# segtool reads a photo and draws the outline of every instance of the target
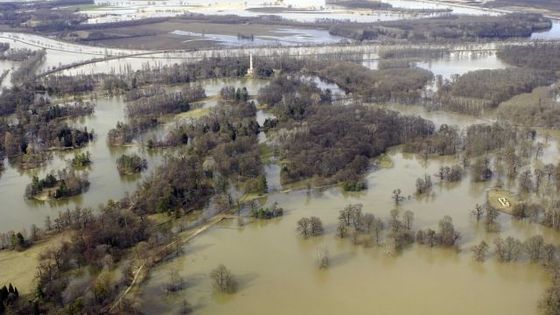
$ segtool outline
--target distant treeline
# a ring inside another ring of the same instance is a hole
[[[532,8],[536,8],[549,10],[556,11],[560,11],[560,2],[553,0],[495,0],[493,1],[485,2],[483,6],[490,7],[499,7],[512,6]]]
[[[393,7],[391,4],[377,1],[354,0],[341,0],[339,1],[326,1],[326,4],[330,4],[345,7],[351,9],[367,9],[378,10],[389,9]]]
[[[35,31],[63,31],[71,29],[80,23],[86,20],[86,16],[75,14],[75,10],[66,8],[73,5],[95,4],[93,0],[57,0],[55,1],[17,1],[0,3],[0,25],[4,24],[16,28],[27,29]]]
[[[383,38],[416,41],[450,40],[501,39],[520,37],[528,37],[534,32],[547,30],[552,27],[552,21],[538,14],[523,14],[513,13],[508,15],[492,16],[451,15],[429,18],[378,22],[369,24],[350,23],[334,25],[330,30],[331,34],[359,40],[373,40]]]
[[[546,70],[556,70],[560,69],[560,44],[554,43],[535,43],[530,45],[524,45],[520,46],[512,45],[505,46],[499,49],[497,53],[497,56],[504,61],[515,66]]]

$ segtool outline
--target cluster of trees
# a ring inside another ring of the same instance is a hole
[[[74,28],[80,23],[86,20],[86,16],[77,13],[68,6],[83,4],[93,4],[93,0],[58,0],[48,2],[34,1],[20,2],[14,1],[5,3],[0,6],[0,10],[4,13],[0,17],[0,25],[23,29],[29,31],[65,31]]]
[[[455,246],[457,241],[460,239],[460,234],[456,231],[451,217],[447,216],[443,216],[445,217],[439,221],[438,226],[438,230],[437,232],[429,228],[425,230],[419,230],[416,234],[416,242],[419,244],[426,245],[432,247],[436,246],[451,247]]]
[[[312,216],[308,218],[304,217],[298,220],[296,230],[298,234],[304,238],[306,238],[323,235],[324,231],[324,228],[321,220],[317,217]]]
[[[461,180],[464,172],[462,167],[459,165],[454,165],[450,167],[448,166],[441,166],[436,176],[440,178],[440,180],[448,182],[457,182]]]
[[[367,242],[369,242],[372,238],[377,245],[381,245],[382,239],[382,233],[385,228],[383,220],[370,213],[362,213],[363,204],[349,204],[344,209],[339,212],[338,223],[336,233],[339,238],[346,238],[349,234],[352,238],[355,244],[357,244],[363,236],[367,237]]]
[[[528,127],[539,127],[543,128],[560,129],[560,107],[556,99],[558,92],[558,88],[544,87],[536,87],[532,92],[518,95],[505,102],[501,103],[498,108],[497,117],[502,120],[510,121],[516,124]]]
[[[76,102],[72,104],[56,105],[51,104],[48,98],[43,96],[37,96],[30,86],[16,86],[10,89],[5,89],[0,96],[0,113],[5,115],[15,113],[16,119],[0,119],[0,151],[11,159],[16,161],[23,168],[27,169],[36,167],[45,161],[49,155],[47,149],[81,148],[92,140],[95,134],[86,127],[82,129],[71,126],[65,119],[79,117],[93,113],[94,105],[87,102]]]
[[[127,113],[129,117],[150,116],[156,116],[156,117],[167,114],[173,114],[188,111],[191,107],[191,103],[207,97],[203,87],[199,85],[184,87],[181,92],[166,92],[158,93],[152,96],[146,97],[142,97],[127,105]]]
[[[33,109],[40,115],[45,117],[46,122],[57,119],[74,118],[93,114],[96,105],[90,102],[77,101],[73,103],[60,105],[60,104],[51,105],[45,108],[39,108]]]
[[[109,201],[107,205],[102,206],[99,215],[91,217],[87,220],[80,220],[81,224],[72,225],[75,233],[70,233],[70,241],[65,241],[57,248],[51,248],[41,255],[37,273],[37,283],[35,305],[43,313],[48,313],[57,310],[69,313],[106,313],[106,308],[123,288],[131,283],[133,278],[132,267],[123,260],[132,249],[138,246],[138,254],[144,256],[155,245],[169,242],[169,238],[158,229],[148,229],[149,222],[127,209],[129,206],[128,201],[116,202]],[[91,271],[80,277],[76,277],[76,272],[85,267]],[[114,268],[115,264],[120,264],[119,268]]]
[[[101,80],[91,75],[77,75],[73,76],[56,74],[57,75],[49,75],[42,78],[38,83],[40,88],[43,89],[51,95],[66,95],[91,92],[98,87],[98,80]]]
[[[21,62],[18,68],[12,72],[11,80],[15,84],[21,84],[25,83],[30,82],[35,78],[35,73],[38,67],[44,62],[46,54],[46,49],[34,51],[25,60]]]
[[[223,87],[220,91],[220,95],[221,99],[228,101],[248,101],[250,96],[248,91],[246,87],[240,88],[236,88],[232,86],[225,86],[227,87]]]
[[[445,109],[468,113],[479,113],[485,109],[497,107],[501,102],[508,100],[517,94],[531,92],[535,87],[550,85],[555,81],[556,77],[555,73],[551,71],[541,70],[536,70],[525,68],[507,68],[509,69],[479,70],[468,72],[458,77],[454,77],[451,81],[446,81],[438,90],[436,101]]]
[[[73,209],[67,209],[64,211],[59,211],[57,217],[52,220],[50,216],[46,217],[44,225],[44,229],[48,232],[61,232],[65,230],[72,229],[81,229],[87,226],[96,219],[91,208],[86,208],[76,207]]]
[[[202,171],[208,179],[218,183],[230,180],[236,183],[237,187],[246,192],[263,193],[267,191],[266,179],[264,178],[257,136],[260,131],[260,127],[256,120],[256,108],[254,102],[234,101],[222,103],[207,115],[195,121],[187,123],[174,129],[162,140],[154,139],[148,142],[157,147],[174,146],[189,143],[189,152],[201,160]],[[223,185],[219,184],[215,187],[219,193],[224,192]]]
[[[378,1],[351,0],[345,0],[343,1],[334,1],[332,4],[350,9],[362,9],[381,10],[385,10],[394,7],[390,4]],[[326,4],[329,4],[329,1],[327,1]]]
[[[5,250],[7,249],[12,250],[16,250],[20,251],[23,250],[31,245],[30,240],[27,240],[25,236],[25,231],[19,232],[10,231],[5,233],[0,233],[0,250]]]
[[[143,171],[147,168],[147,160],[143,158],[136,154],[126,155],[128,154],[124,154],[118,158],[116,162],[117,164],[117,169],[120,175],[129,175],[139,173]]]
[[[354,105],[352,106],[318,106],[313,108],[313,113],[305,119],[306,123],[305,127],[296,129],[282,136],[282,157],[287,161],[283,164],[281,174],[283,182],[292,182],[311,177],[316,177],[327,182],[357,182],[369,167],[369,159],[375,157],[384,152],[388,147],[408,142],[420,137],[424,137],[433,133],[434,127],[432,123],[418,117],[402,116],[395,112],[369,108],[364,106]]]
[[[27,86],[16,85],[11,88],[3,88],[2,92],[0,95],[0,115],[5,115],[14,114],[18,107],[26,110],[30,105],[34,103],[35,99],[35,94],[32,89]]]
[[[401,67],[378,70],[372,70],[358,64],[349,62],[335,62],[327,64],[318,63],[312,71],[324,80],[335,83],[347,92],[352,92],[366,101],[386,102],[390,101],[406,103],[410,103],[418,100],[424,87],[433,77],[432,72],[416,67]]]
[[[425,175],[422,179],[422,177],[417,179],[416,182],[416,193],[419,194],[423,194],[428,192],[431,191],[433,185],[432,183],[431,176],[429,175]]]
[[[86,152],[78,153],[72,158],[71,163],[72,167],[77,168],[83,168],[88,166],[91,165],[92,161],[91,159],[91,155],[89,151]]]
[[[557,1],[553,0],[529,0],[531,1],[525,0],[495,0],[495,1],[484,3],[484,6],[489,7],[524,7],[534,9],[534,8],[555,11],[560,11],[560,5]]]
[[[134,85],[140,86],[152,84],[171,84],[188,83],[206,79],[229,77],[240,77],[245,76],[249,67],[248,59],[244,60],[237,58],[207,58],[195,63],[183,63],[170,65],[166,65],[159,67],[149,67],[135,72],[127,77],[131,77],[127,82],[127,88],[129,89]]]
[[[270,219],[278,217],[283,216],[285,210],[281,207],[279,207],[277,202],[275,202],[270,208],[266,207],[257,208],[253,208],[252,207],[250,216],[259,219]]]
[[[557,270],[552,273],[552,285],[547,289],[542,298],[539,304],[539,307],[545,315],[554,315],[560,313],[560,275]]]
[[[223,265],[219,265],[218,267],[213,270],[210,274],[210,278],[212,279],[212,284],[215,290],[219,292],[224,293],[231,294],[236,292],[238,284],[235,278],[230,270]]]
[[[560,45],[556,43],[542,43],[536,42],[529,45],[508,45],[501,47],[497,52],[497,56],[502,60],[518,67],[524,67],[545,70],[558,69],[560,66]]]
[[[17,301],[19,298],[19,292],[17,288],[10,283],[9,282],[8,286],[5,285],[0,288],[0,314],[4,314],[5,312],[9,310],[12,305],[17,303]]]
[[[126,123],[122,122],[117,122],[116,127],[110,130],[107,135],[107,140],[110,145],[114,146],[118,146],[128,144],[134,140],[140,135],[150,129],[158,125],[159,122],[157,118],[153,117],[139,117],[129,119]]]
[[[505,124],[495,123],[490,125],[484,124],[475,124],[471,125],[467,128],[464,140],[464,149],[467,156],[474,157],[484,155],[502,148],[511,143],[521,143],[521,134],[515,127]]]
[[[2,54],[8,50],[10,49],[10,45],[9,43],[1,42],[0,45],[0,54]]]
[[[407,246],[415,242],[432,247],[436,246],[453,247],[460,238],[460,234],[455,229],[451,217],[447,216],[440,220],[438,226],[438,231],[430,229],[422,230],[418,230],[415,234],[413,228],[414,214],[411,210],[404,211],[397,209],[391,210],[389,219],[386,222],[382,219],[370,213],[362,213],[362,204],[350,204],[340,211],[339,216],[339,222],[337,226],[336,233],[337,237],[344,238],[350,236],[355,244],[363,243],[367,245],[373,242],[378,246],[384,245],[388,255],[394,255]],[[384,230],[387,230],[385,242],[383,243]]]
[[[450,54],[449,49],[445,48],[418,48],[411,47],[407,48],[381,48],[378,54],[380,58],[385,59],[407,59],[414,58],[427,59],[431,59],[440,58]]]
[[[266,86],[260,89],[258,95],[258,100],[260,104],[266,105],[272,108],[280,120],[303,120],[307,114],[307,110],[314,105],[330,104],[332,100],[330,90],[322,91],[314,82],[310,82],[294,76],[277,76]]]
[[[32,181],[26,188],[25,194],[26,198],[36,198],[38,195],[46,193],[46,198],[51,198],[58,199],[72,196],[80,194],[86,190],[89,186],[89,182],[86,174],[79,174],[72,170],[64,169],[57,174],[51,173],[47,174],[44,178],[40,179],[36,176],[33,176]]]
[[[207,204],[214,191],[211,178],[209,175],[204,172],[202,157],[195,155],[186,155],[188,156],[168,157],[145,181],[141,183],[136,193],[136,201],[133,208],[135,212],[140,214],[161,213],[186,212],[202,208]]]
[[[499,212],[495,208],[488,205],[484,206],[477,204],[473,210],[471,211],[477,222],[480,222],[482,219],[487,232],[498,232],[500,227],[497,220],[499,216]]]
[[[518,220],[525,219],[538,223],[556,230],[560,230],[560,204],[558,201],[554,200],[545,205],[537,202],[522,201],[517,203],[513,206],[512,213],[513,217]]]
[[[341,23],[334,25],[330,28],[330,34],[342,36],[358,40],[373,40],[381,38],[394,39],[405,39],[409,41],[437,41],[491,39],[503,39],[521,37],[529,37],[534,32],[549,30],[552,26],[552,22],[548,19],[539,14],[528,14],[513,13],[498,16],[446,15],[428,18],[399,20],[395,21],[383,21],[369,24]]]
[[[558,252],[557,247],[553,244],[546,243],[541,235],[535,235],[523,241],[521,241],[510,236],[504,239],[500,237],[494,238],[494,254],[497,260],[501,262],[513,262],[526,259],[533,263],[540,263],[546,266],[551,266],[558,262]],[[484,241],[471,248],[474,260],[482,262],[490,255],[490,246]]]
[[[453,155],[459,152],[462,148],[462,137],[457,127],[446,125],[448,124],[442,124],[438,130],[433,134],[423,138],[419,138],[415,141],[411,141],[405,144],[403,151],[413,153],[419,153],[426,157],[433,155],[437,155],[441,156],[448,155]]]
[[[31,57],[35,55],[36,52],[32,50],[25,48],[6,50],[2,50],[7,46],[0,46],[0,60],[16,61],[19,62],[26,60]],[[9,45],[7,42],[6,44],[9,49]],[[0,45],[4,44],[5,43],[0,43]]]

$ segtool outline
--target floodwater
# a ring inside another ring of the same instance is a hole
[[[339,314],[352,309],[352,314],[460,314],[539,314],[537,306],[542,293],[550,284],[548,274],[538,265],[525,262],[507,264],[497,262],[493,256],[483,264],[472,261],[470,247],[484,240],[490,244],[498,234],[490,233],[471,216],[471,209],[486,201],[486,191],[496,183],[473,183],[468,174],[460,183],[450,184],[439,183],[434,177],[434,191],[426,196],[415,197],[415,179],[434,174],[441,167],[460,163],[455,157],[440,157],[423,160],[418,155],[402,153],[397,146],[387,152],[393,163],[391,168],[374,170],[367,175],[368,190],[360,193],[343,193],[337,188],[284,191],[279,183],[279,166],[275,164],[266,165],[265,170],[272,191],[264,201],[268,206],[276,202],[286,210],[283,217],[267,221],[254,221],[246,217],[221,223],[183,246],[183,255],[165,261],[152,269],[148,281],[142,285],[140,300],[142,310],[147,314],[176,314],[186,300],[197,314]],[[362,203],[365,211],[385,219],[395,206],[391,198],[392,191],[399,187],[407,198],[399,207],[400,211],[410,210],[414,212],[414,229],[437,228],[437,222],[445,215],[452,217],[455,227],[462,235],[458,250],[425,247],[413,245],[394,257],[387,255],[383,247],[356,245],[348,238],[340,240],[335,235],[338,212],[348,204]],[[559,244],[560,238],[558,232],[532,223],[515,221],[503,213],[499,218],[501,237],[511,236],[521,239],[540,234],[549,242]],[[494,118],[476,119],[469,116],[436,111],[431,113],[419,106],[389,105],[392,109],[433,120],[437,127],[443,123],[464,128],[474,123],[492,122]],[[239,283],[239,292],[226,296],[213,292],[208,273],[219,264],[224,264],[232,271]],[[300,217],[320,217],[325,227],[325,236],[304,240],[295,235],[296,223]],[[172,271],[176,271],[186,281],[186,288],[178,293],[168,294],[164,290]],[[558,163],[560,154],[557,141],[551,141],[546,147],[542,163]],[[319,270],[316,264],[317,252],[324,249],[329,252],[330,264],[329,269]],[[258,118],[263,122],[267,114],[259,113]],[[514,184],[506,182],[506,187],[516,190]]]
[[[32,50],[46,49],[46,54],[45,61],[37,68],[38,73],[58,68],[63,65],[78,63],[98,58],[129,54],[140,53],[143,51],[96,47],[65,42],[38,35],[20,33],[4,32],[0,32],[0,42],[9,43],[11,49],[19,49],[24,48]],[[11,67],[18,63],[3,62],[8,64],[7,67]],[[0,71],[5,67],[2,62],[0,65]],[[5,81],[9,81],[9,76]]]
[[[486,189],[492,184],[475,184],[467,177],[460,183],[453,185],[435,184],[433,195],[420,198],[414,198],[415,179],[426,174],[434,174],[440,166],[458,163],[452,158],[431,159],[426,163],[413,155],[404,154],[394,148],[389,154],[394,164],[393,168],[377,170],[367,176],[369,188],[365,193],[344,194],[337,189],[283,192],[272,193],[267,200],[268,205],[277,202],[286,210],[282,218],[265,221],[251,222],[247,219],[233,220],[214,227],[185,246],[183,255],[156,266],[144,286],[141,298],[143,311],[148,314],[176,314],[184,299],[190,303],[198,314],[338,314],[351,309],[353,314],[517,314],[521,315],[538,314],[537,307],[538,299],[549,283],[547,276],[540,266],[526,263],[502,264],[491,259],[483,264],[473,262],[468,248],[483,239],[490,242],[497,234],[489,234],[472,219],[470,212],[476,204],[484,202]],[[395,188],[401,188],[405,196],[412,195],[399,209],[413,211],[415,215],[414,228],[437,228],[437,222],[445,215],[451,216],[456,227],[462,235],[460,243],[461,251],[413,246],[394,257],[387,256],[382,247],[354,245],[350,239],[338,240],[335,235],[338,211],[352,203],[362,203],[365,211],[386,219],[394,205],[390,195]],[[239,292],[230,296],[213,293],[208,273],[219,264],[225,264],[239,280]],[[500,223],[503,235],[511,235],[522,239],[535,234],[542,234],[550,241],[558,241],[557,233],[529,223],[512,221],[508,216],[500,215]],[[297,219],[316,215],[323,220],[325,236],[305,240],[298,237],[295,231]],[[186,282],[186,289],[179,293],[167,295],[164,290],[171,270],[177,270]],[[319,270],[316,265],[316,250],[325,248],[329,251],[330,265],[327,270]]]
[[[237,36],[218,34],[205,34],[176,30],[171,34],[189,37],[183,42],[206,41],[210,40],[226,46],[266,46],[281,45],[324,44],[332,44],[347,40],[341,37],[330,35],[327,30],[300,29],[296,28],[281,28],[273,32],[277,35],[269,35],[255,36],[251,39],[242,39]]]
[[[509,66],[497,57],[495,52],[453,52],[442,58],[434,60],[419,62],[416,65],[421,68],[431,71],[435,76],[440,75],[445,79],[450,79],[454,75],[461,75],[468,72],[485,69],[503,69]]]
[[[175,314],[185,298],[199,314],[337,314],[351,310],[353,314],[513,314],[526,315],[537,314],[537,301],[549,283],[548,277],[539,266],[526,263],[500,264],[491,259],[483,264],[472,262],[468,248],[483,239],[489,242],[497,235],[488,233],[470,217],[470,210],[485,201],[486,191],[493,183],[474,184],[467,175],[459,184],[449,185],[435,183],[432,195],[420,198],[414,196],[416,178],[435,173],[440,166],[459,163],[454,158],[436,158],[425,161],[394,148],[388,153],[394,164],[392,168],[373,171],[367,176],[369,189],[365,192],[348,194],[340,192],[337,188],[283,192],[279,179],[280,169],[276,163],[265,166],[268,182],[272,192],[266,200],[268,205],[276,201],[286,210],[284,217],[268,221],[251,222],[247,219],[229,221],[212,228],[184,247],[184,254],[178,258],[169,260],[153,268],[149,279],[142,287],[142,310],[148,314]],[[24,199],[23,194],[34,173],[43,176],[50,170],[62,169],[75,152],[57,153],[47,168],[31,172],[22,172],[5,163],[6,170],[0,175],[0,197],[2,201],[0,231],[27,229],[34,223],[41,226],[47,215],[54,217],[58,211],[77,205],[95,207],[111,198],[119,199],[128,191],[133,191],[140,179],[148,175],[161,161],[161,155],[142,151],[136,146],[112,149],[106,145],[106,134],[117,122],[126,120],[122,98],[98,98],[95,114],[75,123],[95,130],[98,139],[84,149],[92,153],[93,164],[89,172],[90,188],[85,194],[57,204],[32,202]],[[348,203],[362,203],[365,211],[386,218],[393,207],[391,192],[400,187],[409,198],[403,202],[401,209],[415,212],[414,229],[437,227],[437,222],[445,215],[451,216],[462,237],[460,244],[461,251],[413,246],[394,257],[387,256],[382,247],[355,245],[349,239],[338,240],[334,235],[338,212]],[[459,54],[417,64],[445,77],[483,68],[492,69],[506,67],[493,54],[472,56]],[[48,48],[47,60],[42,69],[104,55],[104,51],[93,48],[92,54],[86,54],[84,48],[51,41],[42,37],[33,42],[9,38],[15,45],[39,46]],[[526,222],[517,222],[502,214],[499,220],[503,237],[510,235],[523,239],[541,233],[547,241],[559,243],[558,232]],[[208,273],[221,262],[230,268],[239,281],[239,292],[231,297],[212,293]],[[116,171],[115,161],[123,152],[138,152],[149,160],[149,170],[136,178],[121,178]],[[465,116],[440,112],[427,112],[419,107],[392,107],[404,113],[419,115],[433,120],[438,125],[445,123],[462,127],[482,121]],[[306,240],[297,237],[295,231],[297,219],[314,215],[322,219],[326,229],[325,236]],[[248,86],[252,95],[265,83],[241,81],[204,82],[208,96],[216,95],[223,85]],[[187,283],[187,288],[178,294],[166,295],[163,288],[173,268],[177,268]],[[332,265],[326,270],[318,270],[315,263],[318,248],[327,248]],[[557,163],[559,155],[558,145],[555,140],[546,148],[543,161]],[[260,110],[257,117],[261,122],[271,115]],[[142,67],[146,60],[139,57],[135,67]],[[217,106],[211,97],[205,106]],[[126,62],[121,65],[125,72],[130,65]],[[100,71],[111,71],[99,64]],[[321,87],[334,88],[319,81]]]
[[[96,207],[110,199],[121,199],[127,191],[132,192],[136,189],[136,183],[137,179],[147,175],[150,169],[156,165],[160,159],[157,155],[151,156],[144,152],[139,152],[149,160],[148,171],[137,177],[121,177],[118,173],[116,167],[116,159],[124,153],[138,152],[138,147],[110,148],[106,142],[107,131],[115,127],[117,121],[124,121],[124,101],[120,98],[104,98],[93,101],[97,104],[93,116],[80,119],[72,124],[79,126],[87,126],[89,130],[93,129],[96,134],[96,140],[83,149],[54,153],[49,165],[39,170],[27,171],[22,171],[10,165],[6,159],[4,163],[5,169],[0,176],[0,200],[2,200],[2,219],[0,223],[0,231],[28,229],[32,223],[42,227],[46,216],[55,217],[58,212],[77,205],[81,206]],[[31,201],[24,198],[25,186],[30,183],[34,174],[43,177],[52,170],[56,171],[67,167],[75,152],[88,151],[92,154],[92,165],[88,171],[89,175],[90,186],[87,192],[81,195],[60,201],[48,202]]]
[[[558,20],[553,20],[552,28],[549,30],[545,32],[541,32],[533,33],[531,37],[532,40],[555,40],[560,38],[560,21]]]
[[[54,153],[53,158],[45,168],[31,171],[22,171],[10,165],[7,160],[3,161],[5,169],[0,175],[0,199],[3,203],[1,209],[0,232],[25,229],[29,230],[31,224],[42,226],[47,215],[54,217],[61,211],[78,205],[85,207],[96,207],[110,199],[118,200],[125,196],[126,192],[134,192],[139,181],[145,177],[161,163],[163,151],[146,151],[141,149],[136,145],[120,147],[111,147],[107,145],[107,132],[114,127],[118,121],[126,121],[125,110],[126,102],[120,97],[99,97],[96,102],[95,112],[92,116],[79,119],[72,123],[77,126],[87,126],[89,130],[95,130],[96,140],[83,149]],[[87,192],[78,196],[55,202],[42,202],[26,200],[24,196],[25,188],[31,181],[33,174],[43,178],[48,172],[64,169],[68,165],[75,152],[87,151],[91,153],[93,162],[91,168],[87,170],[90,186]],[[212,107],[217,105],[216,97],[223,86],[247,87],[250,94],[255,95],[261,87],[265,85],[264,80],[233,79],[219,80],[209,80],[201,82],[205,86],[208,99],[203,101],[205,107]],[[148,170],[140,175],[120,177],[116,168],[116,159],[125,153],[129,154],[135,152],[148,160]],[[162,135],[176,124],[172,121],[158,128]]]
[[[164,17],[175,16],[187,13],[195,13],[219,15],[259,16],[264,15],[276,15],[288,19],[303,22],[312,22],[323,18],[361,22],[368,22],[394,20],[409,18],[415,18],[448,14],[448,12],[426,13],[414,13],[385,10],[349,10],[329,5],[323,0],[302,1],[290,0],[274,3],[268,1],[256,0],[217,1],[201,0],[185,1],[179,0],[153,1],[148,4],[144,1],[100,0],[95,0],[96,7],[88,8],[80,12],[89,16],[88,23],[102,23],[137,19],[151,17]],[[426,1],[404,0],[385,0],[381,2],[390,3],[394,8],[413,9],[451,10],[451,13],[475,15],[496,15],[501,13],[497,11],[467,6]],[[279,7],[285,8],[282,12],[270,11],[259,12],[249,10],[256,8]]]

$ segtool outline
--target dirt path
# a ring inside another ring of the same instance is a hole
[[[237,216],[225,214],[218,214],[210,219],[202,225],[195,228],[192,232],[180,237],[176,240],[154,252],[152,256],[157,257],[164,256],[169,249],[179,245],[183,245],[191,241],[215,225],[225,220],[237,218]],[[149,272],[149,269],[147,265],[146,258],[143,263],[139,266],[134,274],[134,277],[130,285],[125,288],[108,310],[109,313],[113,312],[117,306],[119,306],[122,301],[137,284],[141,284],[146,278]]]

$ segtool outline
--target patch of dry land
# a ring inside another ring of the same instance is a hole
[[[23,251],[8,250],[0,251],[0,279],[5,282],[0,284],[1,285],[11,283],[17,287],[20,293],[25,294],[33,293],[34,287],[35,272],[39,263],[40,254],[47,250],[49,248],[58,246],[62,241],[68,239],[69,235],[66,233],[61,233],[40,241],[36,243],[31,247]]]
[[[286,25],[263,24],[225,23],[190,21],[186,19],[176,18],[164,22],[130,26],[109,28],[101,30],[91,30],[74,32],[71,39],[92,45],[110,47],[130,49],[168,50],[177,49],[195,49],[212,47],[221,44],[209,36],[208,39],[201,38],[199,34],[208,34],[232,36],[283,36],[277,32],[282,29],[287,29]],[[184,33],[193,33],[193,36],[189,36]]]
[[[509,214],[512,214],[513,209],[518,201],[516,195],[510,191],[498,188],[494,188],[487,191],[487,199],[488,205],[499,211]]]

